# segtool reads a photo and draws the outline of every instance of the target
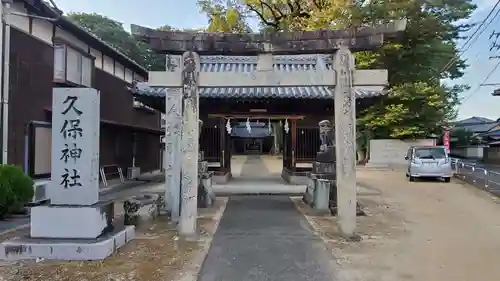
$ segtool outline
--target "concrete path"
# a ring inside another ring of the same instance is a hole
[[[322,240],[313,232],[305,219],[288,196],[276,195],[271,196],[256,195],[252,196],[231,196],[197,281],[311,281],[334,281],[334,259]],[[269,163],[264,164],[261,156],[248,156],[241,168],[241,174],[232,181],[229,186],[238,187],[240,191],[252,191],[262,192],[266,190],[270,193],[289,190],[297,187],[285,184],[278,173],[269,169]]]
[[[255,195],[259,194],[264,195],[268,194],[291,195],[298,195],[303,194],[306,190],[306,185],[287,185],[281,177],[282,159],[274,156],[260,155],[249,155],[247,156],[240,156],[234,157],[238,161],[232,161],[232,171],[237,170],[237,174],[233,172],[233,178],[228,183],[219,185],[215,184],[212,188],[217,196],[237,195]]]
[[[295,207],[293,202],[287,196],[234,196],[230,198],[222,219],[199,275],[198,281],[268,281],[329,281],[336,280],[334,269],[335,263],[332,256],[321,239],[313,233],[304,217]]]
[[[241,170],[240,178],[251,179],[279,179],[279,177],[271,172],[268,167],[264,164],[263,157],[259,155],[248,155],[246,158]]]

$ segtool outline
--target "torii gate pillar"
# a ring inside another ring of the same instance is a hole
[[[356,168],[356,125],[355,92],[353,88],[354,57],[347,46],[341,46],[336,52],[334,58],[334,69],[336,73],[336,81],[334,103],[334,108],[336,156],[336,175],[337,197],[339,225],[342,233],[348,237],[353,237],[356,226],[356,205],[357,201]]]
[[[399,20],[372,27],[361,27],[350,30],[325,30],[298,32],[285,32],[273,34],[251,34],[197,33],[160,31],[133,25],[131,27],[132,33],[142,40],[147,41],[153,49],[159,52],[179,55],[184,53],[183,57],[184,71],[170,74],[150,72],[149,83],[164,87],[178,87],[181,79],[183,88],[184,110],[182,136],[183,157],[182,166],[182,203],[180,232],[187,235],[194,234],[196,230],[196,203],[197,189],[195,185],[197,178],[198,124],[198,87],[247,87],[271,87],[278,86],[287,87],[309,85],[335,87],[335,126],[336,136],[338,211],[341,231],[346,236],[353,237],[356,223],[356,118],[354,85],[387,85],[387,71],[359,70],[355,72],[354,61],[351,51],[363,51],[376,49],[381,46],[385,38],[395,38],[406,29],[406,20]],[[237,73],[199,72],[200,67],[198,55],[219,55],[223,54],[240,55],[264,55],[259,58],[269,66],[271,55],[310,54],[331,54],[335,50],[334,70],[290,72],[274,72],[258,70],[251,73]],[[195,49],[197,53],[184,51]]]

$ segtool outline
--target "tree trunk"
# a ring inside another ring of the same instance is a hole
[[[358,157],[357,162],[360,164],[365,164],[366,160],[366,154],[365,150],[362,149],[357,151],[357,159]]]

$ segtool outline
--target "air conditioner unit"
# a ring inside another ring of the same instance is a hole
[[[140,169],[140,167],[128,167],[127,172],[127,179],[131,180],[136,179],[138,178],[141,172]]]
[[[49,180],[39,180],[34,182],[34,194],[32,200],[33,203],[37,203],[48,199],[46,196],[46,190],[51,181]]]

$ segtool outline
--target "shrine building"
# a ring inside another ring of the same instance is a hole
[[[205,158],[210,164],[210,169],[220,175],[231,176],[231,156],[235,154],[283,154],[283,176],[286,180],[294,176],[304,176],[310,171],[320,145],[318,122],[325,119],[333,120],[334,112],[334,87],[305,85],[302,87],[200,87],[199,98],[199,117],[203,122],[200,139],[200,150],[204,152]],[[200,72],[227,72],[231,73],[254,72],[258,69],[259,56],[206,56],[200,55]],[[332,55],[273,55],[273,71],[288,72],[312,70],[332,70]],[[165,97],[181,89],[148,86],[147,83],[139,83],[132,91],[137,100],[155,109],[165,112]],[[378,85],[355,86],[356,110],[358,112],[378,101],[386,92],[384,86]],[[167,59],[167,67],[180,67],[180,60],[172,63],[171,59]]]

